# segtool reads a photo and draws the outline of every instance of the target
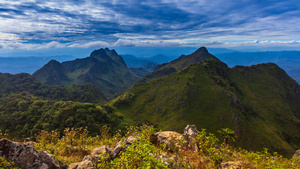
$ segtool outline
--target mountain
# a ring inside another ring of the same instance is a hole
[[[63,55],[59,55],[58,56],[54,56],[38,57],[34,56],[14,57],[0,57],[0,72],[5,73],[9,73],[13,74],[20,73],[27,73],[31,74],[33,73],[44,65],[51,60],[65,61],[74,59],[74,57],[72,56]]]
[[[147,58],[146,59],[150,61],[155,63],[160,64],[166,63],[171,61],[171,58],[168,57],[162,54],[157,54],[159,55],[155,55],[151,57]]]
[[[28,74],[24,73],[14,75],[6,73],[0,73],[0,98],[11,93],[15,93],[26,92],[33,95],[40,97],[44,99],[56,100],[73,101],[81,102],[100,103],[104,103],[108,100],[96,85],[90,83],[88,84],[75,85],[65,86],[55,86],[43,85],[39,80],[32,76]]]
[[[190,55],[183,56],[167,64],[164,64],[156,68],[154,72],[144,78],[149,80],[142,80],[136,83],[125,93],[109,103],[109,105],[115,106],[127,120],[137,124],[147,122],[165,130],[173,130],[180,131],[187,124],[195,124],[198,129],[205,128],[210,132],[219,135],[216,131],[222,128],[231,128],[239,136],[235,144],[249,150],[262,150],[265,146],[272,151],[276,151],[289,157],[295,150],[300,148],[300,105],[300,87],[298,83],[287,75],[283,70],[273,63],[255,65],[253,66],[238,66],[230,68],[214,56],[208,53],[206,48],[202,47]]]
[[[123,59],[119,56],[115,50],[110,50],[107,48],[93,51],[89,57],[60,63],[56,61],[52,60],[43,67],[35,72],[33,76],[40,80],[43,84],[56,85],[70,85],[79,84],[92,83],[99,87],[102,92],[108,97],[113,97],[123,92],[131,86],[139,77],[130,71],[127,67]]]
[[[135,74],[141,78],[148,74],[152,73],[152,72],[158,65],[158,64],[152,61],[140,58],[138,58],[132,55],[127,54],[125,55],[121,55],[129,69]]]
[[[174,60],[169,63],[167,63],[163,64],[159,66],[154,70],[157,71],[162,70],[168,68],[174,68],[178,71],[191,65],[191,64],[195,64],[200,63],[200,61],[211,58],[217,59],[215,56],[211,55],[205,47],[201,47],[193,53],[189,55],[183,55],[179,57],[180,58]]]
[[[152,73],[152,74],[147,75],[138,82],[147,82],[153,79],[160,78],[171,74],[187,67],[193,64],[197,64],[206,59],[210,59],[212,58],[218,60],[216,57],[209,53],[207,49],[205,47],[201,47],[191,54],[189,55],[182,55],[178,58],[174,60],[169,63],[165,63],[158,66],[155,69]]]
[[[255,64],[270,62],[276,63],[279,66],[284,69],[287,73],[288,74],[299,83],[300,83],[300,55],[300,51],[270,51],[266,52],[233,52],[229,53],[217,54],[218,58],[225,62],[228,66],[232,67],[236,65],[240,65],[249,66]]]
[[[129,68],[132,72],[141,77],[141,78],[149,74],[151,74],[158,65],[159,64],[151,63],[153,62],[149,62],[149,63],[145,65],[142,67],[133,68]]]
[[[142,58],[138,58],[132,55],[128,54],[124,55],[120,55],[124,60],[124,61],[126,64],[128,68],[135,68],[142,67],[147,64],[151,62],[150,61]]]

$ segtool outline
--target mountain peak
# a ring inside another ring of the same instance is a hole
[[[209,53],[207,49],[205,49],[207,48],[203,46],[198,49],[193,53],[190,55],[195,55],[193,54],[199,55],[208,54]]]
[[[51,61],[52,64],[49,63],[35,73],[33,74],[45,84],[49,84],[53,85],[57,84],[61,85],[68,85],[89,83],[93,83],[101,89],[106,96],[111,97],[119,93],[124,91],[134,82],[140,78],[132,73],[127,67],[124,61],[121,56],[119,56],[115,50],[111,50],[107,48],[102,48],[93,51],[88,58],[84,58],[78,59],[71,61],[60,63],[56,61]],[[57,79],[59,80],[52,80]]]
[[[191,65],[191,64],[195,64],[199,63],[203,60],[210,59],[215,59],[219,60],[216,57],[209,53],[207,49],[204,47],[200,47],[200,48],[196,50],[196,51],[189,55],[181,55],[179,58],[174,60],[169,63],[158,66],[155,70],[156,71],[161,70],[165,68],[172,67],[176,69],[178,71],[187,67]]]
[[[61,63],[53,59],[49,61],[44,67],[49,69],[49,68],[53,69],[51,68],[57,68],[61,69]]]
[[[102,49],[95,50],[90,54],[90,58],[91,57],[95,58],[101,56],[99,57],[107,56],[106,51],[105,49],[101,48]]]
[[[108,59],[119,60],[119,58],[120,58],[118,54],[114,49],[110,50],[109,48],[101,48],[97,50],[95,50],[91,53],[90,57],[101,59]]]

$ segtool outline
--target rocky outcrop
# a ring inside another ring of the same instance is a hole
[[[94,169],[94,167],[92,161],[88,160],[84,160],[78,163],[73,163],[69,165],[69,169]]]
[[[198,146],[196,142],[197,133],[197,129],[195,125],[186,125],[188,126],[184,129],[184,133],[183,136],[187,142],[186,145],[187,148],[193,151],[198,152],[199,150]]]
[[[118,157],[121,151],[123,151],[124,152],[133,142],[137,140],[138,139],[132,136],[131,136],[127,138],[122,142],[118,142],[113,148],[110,148],[106,145],[96,148],[92,150],[90,155],[84,157],[83,161],[82,161],[78,163],[73,163],[69,165],[69,169],[94,169],[93,163],[97,165],[102,160],[106,162],[110,161]]]
[[[300,161],[300,149],[298,150],[296,150],[292,158],[295,159],[299,159]]]
[[[155,158],[158,159],[162,159],[162,160],[166,166],[168,166],[170,168],[174,168],[174,164],[178,159],[178,157],[176,156],[168,157],[164,154],[161,155]]]
[[[4,157],[5,158],[9,161],[13,161],[18,166],[27,169],[65,169],[68,167],[66,164],[62,163],[57,160],[50,154],[45,151],[37,151],[33,146],[32,142],[22,143],[14,142],[10,140],[6,139],[1,139],[0,142],[0,157]]]
[[[228,162],[222,162],[221,165],[221,169],[243,169],[242,165],[240,161],[230,161]]]
[[[169,148],[172,150],[174,150],[177,148],[182,148],[184,147],[180,147],[179,144],[181,139],[184,138],[183,146],[188,149],[193,151],[198,152],[199,150],[198,146],[196,142],[197,133],[197,129],[195,125],[187,125],[187,126],[184,130],[184,131],[183,135],[173,131],[166,131],[158,132],[154,134],[152,134],[150,140],[153,144],[157,145],[161,145],[164,144]]]
[[[151,135],[150,140],[153,144],[157,145],[161,145],[164,144],[169,148],[172,150],[174,150],[179,147],[177,147],[177,142],[178,144],[180,140],[182,136],[182,135],[174,131],[164,131],[160,132],[156,132],[156,133]]]

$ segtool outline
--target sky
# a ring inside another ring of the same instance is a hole
[[[6,53],[12,50],[24,50],[31,51],[38,50],[71,49],[80,48],[84,49],[108,47],[113,48],[175,47],[199,47],[204,46],[212,48],[241,48],[295,50],[300,49],[300,0],[13,0],[0,0],[0,53]]]

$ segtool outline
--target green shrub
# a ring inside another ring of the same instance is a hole
[[[14,162],[8,162],[5,158],[1,157],[0,158],[0,169],[21,169],[18,167],[16,167]]]

